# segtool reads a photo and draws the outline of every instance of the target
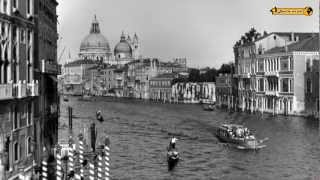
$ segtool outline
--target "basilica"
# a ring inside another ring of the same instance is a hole
[[[113,51],[111,50],[110,45],[106,37],[101,33],[98,21],[95,15],[94,17],[89,34],[85,36],[81,43],[80,47],[79,58],[83,60],[91,59],[90,60],[103,62],[107,64],[114,65],[123,65],[141,57],[140,52],[140,46],[138,36],[134,33],[133,39],[128,34],[127,36],[122,32],[119,42],[115,46]]]

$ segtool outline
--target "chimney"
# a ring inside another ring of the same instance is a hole
[[[294,41],[294,34],[295,33],[291,32],[291,41]]]
[[[288,52],[288,48],[286,40],[285,42],[285,46],[284,49],[285,47],[285,52]]]

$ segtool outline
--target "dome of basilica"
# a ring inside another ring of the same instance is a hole
[[[82,41],[80,47],[80,54],[95,53],[110,54],[110,46],[108,41],[105,36],[100,33],[99,23],[98,22],[95,16],[94,18],[90,32]]]
[[[122,33],[120,42],[115,46],[114,50],[114,54],[117,58],[117,55],[121,54],[126,57],[132,57],[132,50],[131,46],[127,41],[125,38],[125,35]]]

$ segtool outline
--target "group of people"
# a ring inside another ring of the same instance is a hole
[[[235,129],[230,132],[231,134],[231,136],[241,138],[249,137],[251,134],[251,133],[248,128],[239,128]]]

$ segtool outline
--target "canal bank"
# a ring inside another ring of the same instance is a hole
[[[320,154],[319,133],[318,122],[305,118],[299,117],[273,116],[269,114],[254,114],[225,112],[221,110],[211,111],[203,111],[201,106],[194,104],[165,104],[136,100],[114,99],[99,97],[94,102],[88,101],[78,101],[76,97],[69,97],[69,101],[61,104],[60,126],[64,123],[68,124],[66,110],[68,106],[74,107],[74,127],[76,131],[90,122],[90,119],[95,119],[95,111],[101,110],[105,120],[99,130],[107,133],[111,140],[111,166],[110,170],[112,179],[215,179],[298,179],[311,178],[318,175],[320,164],[319,160]],[[233,123],[242,124],[253,130],[258,138],[270,138],[266,143],[267,147],[256,153],[236,150],[218,142],[214,135],[214,130],[222,123]],[[177,144],[183,159],[172,173],[168,173],[166,163],[166,148],[172,135],[176,135],[179,139]],[[63,129],[59,128],[59,138],[64,137]]]

